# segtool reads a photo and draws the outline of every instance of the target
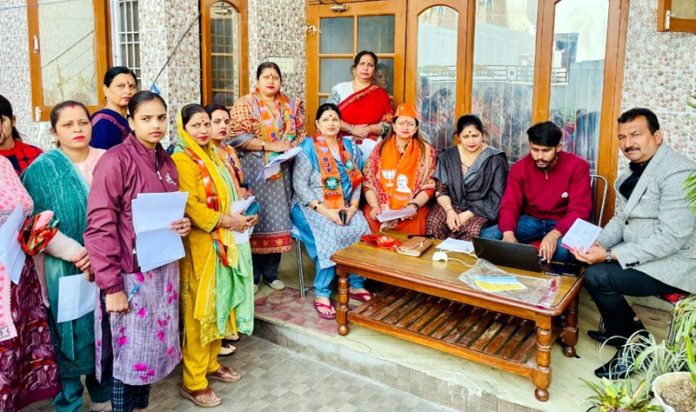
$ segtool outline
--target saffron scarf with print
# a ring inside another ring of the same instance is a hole
[[[316,154],[320,172],[325,206],[331,209],[341,209],[345,207],[345,203],[339,170],[336,161],[331,153],[325,138],[318,134],[313,137],[314,149]],[[344,147],[342,140],[339,136],[337,140],[340,160],[344,164],[350,178],[352,189],[354,189],[361,183],[363,176],[356,166],[349,151]]]
[[[201,323],[201,343],[204,345],[225,334],[218,325],[226,324],[228,320],[235,322],[233,311],[228,317],[226,313],[219,313],[218,308],[227,305],[220,301],[228,299],[228,294],[218,292],[231,287],[227,281],[224,285],[219,282],[230,278],[222,272],[238,266],[238,251],[232,230],[219,227],[211,231],[212,246],[215,250],[216,259],[206,261],[206,265],[213,265],[213,269],[207,266],[201,270],[198,290],[194,300],[194,318]],[[202,147],[185,130],[180,112],[177,118],[177,126],[180,140],[177,146],[177,151],[183,151],[198,165],[206,191],[206,202],[208,207],[218,212],[226,214],[231,213],[231,204],[233,197],[213,158],[218,155],[213,152],[213,147],[211,142]]]
[[[277,93],[277,104],[275,108],[279,110],[281,115],[281,119],[276,119],[271,108],[269,108],[257,87],[254,94],[259,108],[260,116],[260,125],[264,142],[273,142],[285,140],[291,142],[295,140],[297,132],[296,129],[295,109],[290,103],[289,98],[280,92]],[[282,153],[279,152],[265,151],[265,162],[266,164]],[[270,178],[275,179],[280,178],[281,174],[278,173]]]
[[[421,148],[416,138],[411,138],[402,155],[398,150],[396,137],[393,136],[384,142],[382,150],[380,154],[381,161],[379,180],[381,185],[388,197],[389,201],[389,208],[394,210],[403,208],[412,198],[417,184],[416,180],[421,154]]]

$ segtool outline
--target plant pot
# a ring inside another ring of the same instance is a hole
[[[665,412],[676,412],[673,406],[666,403],[663,397],[666,390],[681,385],[685,379],[688,384],[687,388],[691,388],[692,391],[690,376],[689,372],[670,372],[659,376],[652,382],[652,390],[658,405],[663,406]]]

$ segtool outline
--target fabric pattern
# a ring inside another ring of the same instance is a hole
[[[0,150],[0,156],[6,157],[11,163],[17,175],[19,175],[37,158],[44,152],[41,149],[35,146],[25,143],[20,140],[15,140],[15,144],[12,149],[4,150]]]
[[[451,237],[457,239],[470,241],[471,238],[479,236],[482,228],[487,224],[488,220],[484,217],[475,214],[470,218],[457,230],[450,230],[447,224],[447,215],[442,207],[438,203],[430,209],[426,224],[427,234],[439,239],[445,239]],[[453,204],[454,211],[458,214],[464,211]]]
[[[256,225],[250,241],[252,253],[257,254],[283,253],[291,251],[292,246],[290,212],[292,196],[292,161],[288,161],[281,164],[281,177],[277,179],[262,180],[256,179],[265,164],[264,152],[244,150],[246,145],[253,138],[264,140],[261,122],[261,115],[257,99],[253,93],[240,98],[231,109],[231,136],[230,143],[236,148],[239,159],[245,172],[248,177],[247,182],[261,207],[258,224]],[[304,103],[290,98],[290,105],[295,108],[295,129],[298,136],[290,143],[294,146],[300,144],[304,136]]]
[[[97,305],[95,316],[96,359],[102,359],[103,345],[109,345],[113,353],[113,377],[129,385],[149,385],[165,378],[181,360],[181,352],[179,340],[179,276],[178,263],[174,262],[148,272],[127,274],[123,274],[125,289],[131,297],[128,313],[112,313],[108,315],[112,338],[110,342],[103,340],[101,321],[104,315],[102,305]],[[97,378],[102,380],[102,366],[97,362]],[[134,288],[139,284],[139,289]]]
[[[375,141],[381,137],[386,137],[390,129],[390,123],[392,119],[393,110],[391,100],[387,92],[382,88],[375,85],[371,85],[357,92],[353,92],[352,82],[345,82],[334,85],[326,102],[338,105],[341,112],[341,119],[349,124],[354,125],[376,124],[381,122],[383,126],[382,131],[379,135],[371,135],[367,137]],[[349,133],[341,132],[340,136],[349,136]]]

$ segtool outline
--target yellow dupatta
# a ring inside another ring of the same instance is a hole
[[[212,241],[210,255],[214,259],[206,259],[203,268],[194,300],[193,317],[200,322],[200,328],[201,344],[204,345],[229,333],[236,332],[235,311],[231,311],[224,331],[219,330],[218,326],[217,305],[217,270],[225,270],[220,260],[226,260],[227,266],[235,268],[238,264],[238,250],[232,231],[224,228],[216,228],[211,233]],[[180,112],[177,117],[177,127],[180,139],[178,148],[189,156],[199,167],[206,187],[207,203],[216,205],[219,213],[230,213],[231,205],[233,197],[225,181],[218,171],[213,156],[218,156],[213,151],[213,147],[211,142],[202,148],[185,130],[182,117]]]

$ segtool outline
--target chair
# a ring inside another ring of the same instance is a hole
[[[591,220],[597,225],[601,226],[608,190],[608,183],[607,179],[600,175],[596,174],[590,174],[590,182],[593,195],[593,207],[591,216]],[[599,213],[597,213],[597,199],[601,199],[599,203]],[[601,186],[601,196],[599,196],[599,186]]]
[[[304,276],[301,235],[298,228],[294,224],[291,231],[291,235],[295,242],[295,249],[297,262],[298,272],[298,279],[299,283],[300,295],[301,299],[305,299],[306,295],[305,281]]]

